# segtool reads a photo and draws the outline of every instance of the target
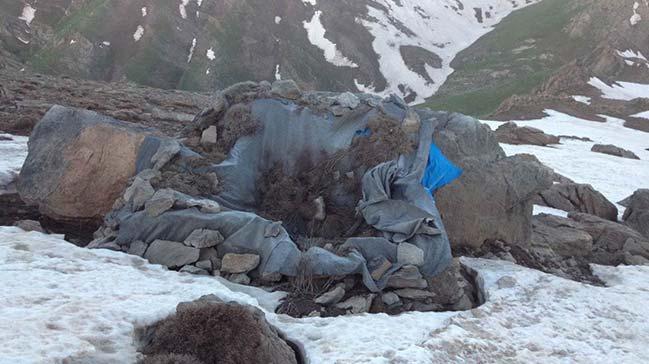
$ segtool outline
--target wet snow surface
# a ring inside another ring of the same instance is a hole
[[[488,297],[487,304],[470,311],[458,313],[409,313],[394,317],[383,315],[361,315],[346,317],[296,319],[271,313],[280,296],[252,288],[221,283],[217,278],[180,274],[149,264],[137,257],[114,252],[79,248],[56,237],[4,227],[0,231],[0,316],[0,358],[2,363],[56,363],[68,358],[91,363],[131,363],[137,358],[131,341],[134,326],[155,321],[173,312],[177,303],[209,294],[257,306],[266,311],[268,320],[303,345],[311,363],[351,363],[526,362],[562,363],[571,362],[641,362],[649,358],[648,333],[649,267],[595,267],[595,272],[610,285],[604,288],[585,285],[501,261],[463,259],[464,263],[479,273]]]
[[[9,135],[0,133],[0,194],[6,192],[7,186],[14,181],[18,174],[27,155],[27,144],[28,138],[26,137]]]

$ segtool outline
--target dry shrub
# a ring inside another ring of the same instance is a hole
[[[408,154],[414,151],[416,147],[415,141],[411,140],[408,136],[402,129],[397,121],[381,114],[368,121],[367,127],[371,133],[368,137],[355,138],[349,151],[355,166],[363,166],[369,168],[373,167],[381,163],[395,159],[402,154]]]
[[[218,150],[226,155],[230,151],[235,144],[237,140],[244,136],[253,135],[259,130],[260,124],[253,116],[249,105],[243,104],[235,104],[228,109],[222,120],[217,123],[218,141]]]
[[[195,359],[200,363],[238,364],[242,363],[285,364],[296,363],[295,352],[291,348],[265,320],[263,312],[232,303],[197,302],[179,305],[176,315],[171,316],[146,329],[144,336],[144,345],[141,349],[142,353],[148,356],[180,355]]]

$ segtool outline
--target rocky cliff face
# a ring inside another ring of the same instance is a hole
[[[126,79],[150,86],[196,90],[220,89],[234,82],[249,80],[295,79],[302,87],[314,89],[371,91],[381,93],[397,92],[408,101],[422,100],[436,91],[451,72],[450,63],[456,53],[487,32],[506,15],[538,0],[448,0],[414,3],[391,0],[370,1],[292,0],[135,0],[52,0],[48,2],[0,0],[0,59],[5,68],[20,69],[20,61],[37,71],[107,81]]]

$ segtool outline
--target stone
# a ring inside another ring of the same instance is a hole
[[[42,233],[46,233],[46,232],[39,222],[34,220],[21,220],[14,223],[13,226],[17,227],[27,232],[33,232],[31,231]]]
[[[262,274],[260,278],[265,282],[269,283],[273,283],[281,281],[282,277],[282,274],[278,272],[273,272],[271,273],[266,273]]]
[[[414,288],[423,289],[428,287],[428,283],[422,276],[419,270],[416,266],[412,265],[405,265],[389,277],[387,283],[387,287],[394,288]]]
[[[216,144],[217,142],[217,128],[215,125],[211,125],[206,129],[202,132],[200,142],[201,145],[206,146],[212,146]]]
[[[206,229],[197,229],[192,232],[184,241],[185,245],[200,249],[213,247],[223,243],[225,239],[219,231]]]
[[[156,192],[152,198],[145,202],[145,211],[149,216],[156,217],[173,208],[176,201],[175,191],[167,189],[161,189]]]
[[[136,163],[141,145],[147,136],[157,137],[160,133],[154,129],[124,122],[90,111],[53,105],[34,129],[29,142],[29,153],[21,171],[17,186],[20,196],[27,204],[39,206],[41,213],[58,220],[100,219],[112,209],[114,202],[123,195],[130,178],[136,174]]]
[[[233,283],[244,285],[249,285],[251,281],[250,277],[244,273],[239,273],[235,274],[231,274],[228,278],[229,281]]]
[[[544,133],[542,130],[531,127],[518,127],[514,122],[508,122],[503,124],[496,129],[495,133],[499,142],[501,143],[517,145],[525,144],[543,146],[560,143],[560,138],[556,136]]]
[[[649,265],[649,259],[646,258],[641,256],[635,255],[633,255],[627,252],[624,257],[624,263],[628,265]]]
[[[465,297],[470,297],[477,296],[473,284],[467,280],[466,276],[462,272],[462,266],[459,259],[455,258],[449,266],[443,271],[432,277],[428,278],[429,287],[428,290],[433,293],[432,303],[439,304],[447,307],[451,307],[461,301]]]
[[[335,103],[340,106],[344,108],[354,109],[358,107],[360,103],[360,99],[357,96],[350,92],[344,92],[337,96],[335,100]]]
[[[134,180],[132,184],[127,188],[123,196],[124,201],[130,204],[132,211],[137,211],[143,208],[146,202],[153,197],[155,193],[154,189],[148,180],[143,179],[138,176]]]
[[[212,271],[213,270],[213,266],[212,261],[208,259],[209,260],[200,260],[194,264],[198,268],[203,269],[208,271]],[[199,258],[200,259],[200,255]]]
[[[595,144],[591,149],[592,153],[593,152],[601,153],[629,159],[634,159],[639,160],[640,158],[634,153],[628,150],[612,145]]]
[[[189,264],[195,263],[199,259],[200,251],[199,249],[188,247],[183,244],[178,242],[160,240],[156,240],[151,243],[144,256],[148,260],[153,264],[158,264],[163,265],[171,269],[182,267]]]
[[[413,134],[419,132],[421,125],[421,121],[417,113],[412,109],[408,109],[406,116],[403,121],[401,127],[404,132],[408,134]]]
[[[205,249],[200,249],[200,253],[199,260],[200,261],[208,260],[212,262],[212,269],[217,270],[215,269],[220,269],[221,265],[221,259],[219,258],[217,250],[214,248],[203,248]]]
[[[627,207],[624,214],[623,219],[626,225],[641,233],[645,238],[649,239],[649,189],[640,189],[635,191],[633,195],[628,198]]]
[[[181,146],[179,142],[173,139],[162,139],[159,146],[157,151],[151,158],[151,162],[154,170],[160,170],[180,152]]]
[[[254,269],[259,265],[260,261],[259,255],[253,254],[237,254],[229,253],[224,255],[223,257],[220,270],[226,273],[246,273]]]
[[[349,310],[353,314],[367,313],[369,310],[376,295],[375,294],[371,294],[367,296],[354,296],[342,302],[336,304],[335,307],[340,309]]]
[[[187,208],[198,207],[201,212],[206,213],[218,213],[222,211],[221,205],[217,202],[209,199],[199,198],[192,198],[187,195],[182,194],[178,193],[177,195],[176,206],[180,208]]]
[[[184,302],[178,305],[174,314],[135,331],[134,341],[141,344],[137,350],[148,357],[163,354],[182,354],[191,353],[197,359],[191,363],[256,363],[279,364],[297,364],[298,360],[295,352],[276,328],[269,324],[263,311],[255,307],[234,302],[226,303],[211,294],[191,302]],[[180,363],[172,360],[165,363]]]
[[[410,265],[421,266],[424,262],[424,251],[420,248],[415,245],[406,242],[402,242],[397,248],[397,259],[398,263],[406,265]]]
[[[315,303],[326,306],[332,305],[337,303],[344,297],[345,293],[344,284],[337,284],[336,287],[325,293],[319,296],[315,299]]]
[[[180,269],[179,272],[197,275],[210,275],[208,271],[204,269],[202,269],[192,265],[186,265]]]
[[[392,263],[384,257],[379,256],[374,259],[368,263],[368,268],[373,279],[376,281],[380,280],[387,271],[392,267]]]
[[[127,253],[133,255],[144,257],[146,251],[148,247],[148,245],[142,241],[133,241],[128,248]]]
[[[534,200],[535,204],[554,208],[569,212],[582,212],[594,215],[613,221],[617,221],[618,215],[618,208],[602,194],[594,189],[591,185],[572,183],[555,183],[547,190],[540,193]]]
[[[587,256],[591,254],[593,247],[593,239],[590,234],[580,229],[577,223],[570,219],[552,215],[543,214],[532,217],[533,227],[532,244],[536,246],[548,246],[555,252],[562,256],[568,257],[577,256]]]
[[[420,300],[428,298],[431,298],[435,296],[435,294],[429,291],[410,288],[406,288],[402,289],[398,289],[393,292],[400,297],[409,299]]]
[[[302,97],[302,92],[297,84],[292,80],[278,80],[272,83],[271,94],[288,99],[292,100],[296,100]]]
[[[324,198],[321,196],[319,197],[313,201],[315,206],[315,209],[314,220],[319,221],[324,221],[326,217],[326,208]]]
[[[387,292],[382,294],[381,299],[382,297],[382,301],[385,305],[390,306],[397,305],[401,303],[401,301],[398,295],[393,292]]]

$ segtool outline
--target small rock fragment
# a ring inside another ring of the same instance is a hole
[[[227,273],[246,273],[254,269],[259,265],[260,261],[259,255],[253,254],[235,254],[229,253],[224,256],[221,263],[221,271]]]
[[[217,128],[215,125],[211,125],[213,126],[210,126],[202,132],[201,138],[200,140],[200,144],[204,146],[211,146],[216,144],[217,142]]]
[[[399,289],[394,291],[394,293],[403,298],[414,299],[418,300],[421,299],[431,298],[435,296],[435,294],[429,291],[409,288],[405,288],[403,289]]]
[[[148,245],[142,241],[135,241],[130,244],[130,245],[127,251],[128,253],[129,254],[138,256],[143,257],[148,247]]]
[[[184,273],[186,273],[198,275],[209,275],[209,272],[205,270],[192,265],[187,265],[182,268],[181,268],[179,272]]]
[[[40,222],[33,220],[21,220],[14,223],[14,226],[19,228],[27,232],[35,231],[36,232],[45,233],[45,231],[41,225]]]
[[[371,294],[367,296],[355,296],[348,299],[335,305],[336,309],[337,308],[348,310],[353,314],[357,314],[364,313],[368,312],[371,306],[373,300],[376,294]]]
[[[246,285],[250,284],[251,280],[250,280],[249,276],[244,273],[239,273],[237,274],[233,274],[228,277],[229,281],[237,284]]]
[[[397,261],[402,264],[407,265],[405,264],[419,266],[423,265],[424,261],[424,254],[423,250],[416,246],[406,242],[404,242],[398,245],[397,252]]]
[[[368,263],[368,268],[371,273],[372,278],[376,281],[380,280],[387,271],[392,267],[392,263],[384,257],[377,257]]]
[[[427,281],[423,278],[419,270],[416,266],[412,265],[406,265],[400,269],[390,276],[387,282],[387,287],[394,288],[415,288],[422,289],[427,287],[428,285]]]
[[[222,243],[225,239],[219,231],[206,229],[196,229],[185,239],[184,244],[190,246],[201,249],[213,247],[218,245]]]
[[[398,295],[393,292],[387,292],[382,295],[382,302],[388,306],[396,305],[400,303],[401,303],[401,301]]]
[[[336,304],[344,297],[345,293],[344,284],[338,284],[335,288],[321,295],[315,299],[315,303],[326,306]]]

